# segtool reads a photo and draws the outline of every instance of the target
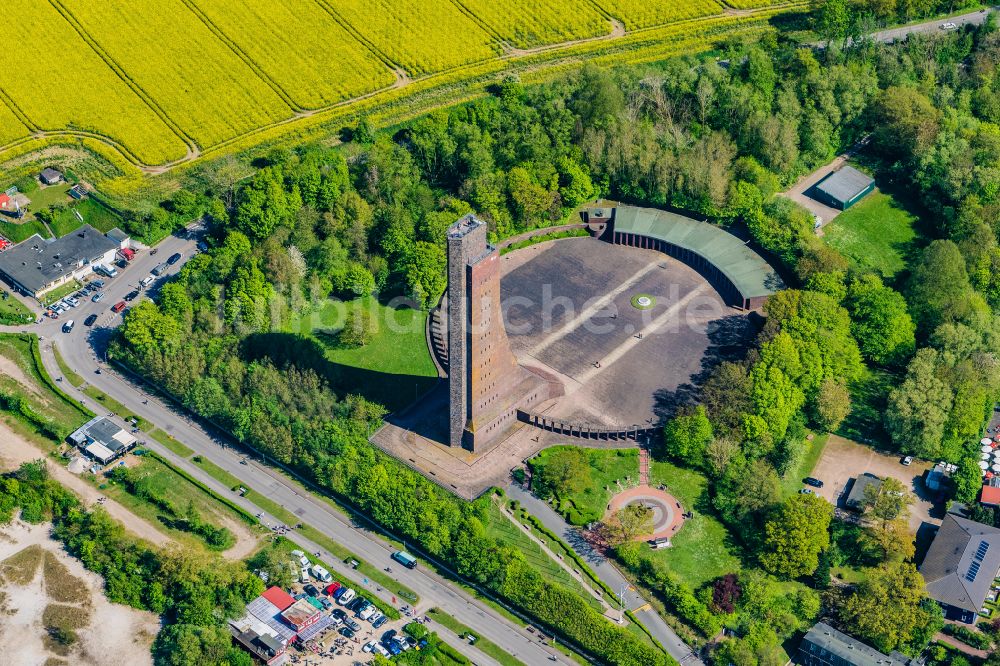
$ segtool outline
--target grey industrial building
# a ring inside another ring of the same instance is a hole
[[[875,185],[874,179],[862,172],[850,166],[845,166],[840,169],[829,174],[808,190],[806,194],[812,198],[828,206],[841,210],[847,209],[862,199],[874,189]]]
[[[84,224],[73,232],[57,239],[45,239],[37,234],[0,254],[0,277],[12,287],[28,295],[37,297],[63,284],[91,273],[95,265],[113,262],[116,252],[127,244],[128,240],[120,231],[114,238],[102,233],[88,224]]]

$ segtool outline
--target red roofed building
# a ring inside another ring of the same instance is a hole
[[[292,627],[298,632],[316,623],[323,614],[304,598],[296,601],[289,607],[281,613],[282,618]]]
[[[1000,477],[993,476],[982,488],[980,502],[986,505],[1000,506],[1000,481]]]
[[[0,208],[7,209],[11,208],[12,204],[11,197],[5,193],[0,193]]]
[[[273,586],[264,592],[261,596],[278,608],[279,611],[284,611],[295,603],[295,599],[290,595],[277,586]]]

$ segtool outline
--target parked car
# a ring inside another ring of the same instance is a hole
[[[372,625],[374,629],[378,629],[386,623],[388,622],[388,617],[383,615],[377,619],[372,621]]]
[[[310,596],[317,597],[320,595],[319,589],[315,585],[311,584],[306,584],[303,589],[305,593]]]
[[[356,596],[356,592],[351,588],[346,588],[342,595],[337,599],[338,603],[345,606],[351,602]]]
[[[73,330],[75,323],[73,320],[69,320],[63,324],[62,331],[65,333],[69,333]]]
[[[347,613],[342,609],[338,608],[334,608],[332,612],[331,611],[331,616],[341,621],[347,620]]]
[[[365,653],[372,653],[374,646],[378,643],[373,640],[364,644],[361,650]]]
[[[168,258],[167,262],[169,265],[173,265],[177,263],[183,256],[179,253],[175,253]]]
[[[905,466],[909,466],[911,465],[913,461],[913,457],[911,456],[906,456],[901,460],[901,464]]]
[[[373,649],[374,652],[383,656],[387,658],[391,656],[391,654],[381,643],[376,643]]]
[[[339,633],[346,638],[350,639],[354,638],[355,632],[347,626],[339,628],[338,633]]]
[[[377,612],[377,608],[372,605],[367,605],[363,610],[358,613],[358,618],[363,621],[367,621]]]
[[[95,294],[94,294],[91,299],[94,303],[100,302],[104,297],[104,293],[103,292],[99,292]]]
[[[358,631],[361,629],[361,625],[357,622],[350,618],[345,619],[345,624],[353,630],[351,631]]]
[[[80,302],[77,298],[70,296],[65,299],[65,301],[69,306],[74,308],[78,306]]]
[[[941,29],[948,31],[958,30],[958,25],[953,22],[947,22],[941,25]]]
[[[814,477],[806,477],[803,481],[805,484],[816,488],[822,488],[824,485],[823,481],[819,480]]]
[[[152,269],[151,273],[155,276],[160,276],[164,274],[169,266],[166,262],[158,265]]]
[[[382,643],[386,643],[392,640],[396,636],[397,632],[395,629],[388,630],[382,635],[381,640]]]
[[[140,290],[132,290],[124,297],[125,301],[130,302],[132,301],[140,295]]]
[[[330,584],[324,589],[324,593],[328,595],[333,595],[336,591],[342,587],[341,582],[335,581]]]
[[[152,276],[148,276],[140,281],[140,288],[145,288],[152,284],[155,278]]]
[[[196,245],[198,251],[203,252],[208,250],[208,245],[203,241],[198,241]]]
[[[385,615],[379,610],[375,610],[375,612],[366,620],[374,626],[376,622]]]
[[[91,286],[96,288],[99,289],[104,287],[106,283],[102,280],[98,279],[91,282]]]
[[[809,488],[803,488],[798,492],[801,494],[814,494],[814,491]]]
[[[123,311],[127,307],[127,303],[124,301],[120,301],[113,306],[112,306],[111,310],[115,313],[119,313]]]
[[[329,598],[325,597],[320,597],[319,600],[324,610],[328,610],[333,607],[333,602]]]
[[[84,326],[91,327],[95,323],[98,317],[97,314],[90,314],[84,321]]]

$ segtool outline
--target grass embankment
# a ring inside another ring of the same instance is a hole
[[[195,452],[177,440],[167,433],[156,427],[149,433],[150,437],[164,446],[174,453],[182,457],[187,458],[191,457]]]
[[[23,223],[15,223],[4,220],[0,220],[0,235],[15,243],[19,243],[31,237],[32,235],[37,234],[43,238],[49,238],[50,236],[42,223],[36,220]]]
[[[796,494],[803,487],[802,480],[806,477],[810,476],[824,450],[828,437],[827,433],[815,435],[811,441],[805,441],[804,450],[796,465],[792,466],[786,473],[782,481],[782,494],[787,497]]]
[[[354,560],[359,562],[358,571],[373,581],[412,603],[416,602],[419,598],[415,593],[388,576],[379,568],[366,562],[320,531],[309,525],[304,525],[296,531],[320,546],[342,561]],[[196,456],[191,460],[214,478],[232,490],[237,490],[241,487],[247,488],[247,492],[244,496],[264,511],[287,525],[292,526],[299,523],[299,518],[290,511],[276,502],[246,486],[237,478],[201,456]]]
[[[59,286],[39,297],[39,301],[46,306],[50,305],[76,292],[81,288],[80,282],[76,280],[72,280]]]
[[[21,333],[17,334],[0,334],[0,355],[7,365],[0,373],[0,394],[5,396],[5,410],[20,421],[39,431],[44,430],[52,439],[62,439],[94,415],[66,395],[48,375],[41,361],[38,339],[34,334]]]
[[[491,657],[504,666],[523,666],[523,662],[517,659],[506,650],[484,638],[451,616],[436,608],[428,610],[428,616],[433,620],[463,638],[473,637],[473,644],[484,653]]]
[[[889,282],[906,267],[908,257],[913,250],[919,236],[915,228],[917,217],[905,208],[904,203],[884,192],[877,189],[856,204],[842,213],[824,227],[824,237],[828,244],[842,253],[848,260],[852,268],[864,272],[876,272]]]
[[[586,237],[591,235],[586,229],[570,229],[532,237],[509,245],[501,249],[501,255],[517,250],[548,241],[576,237]]]
[[[603,612],[604,608],[570,573],[544,551],[540,545],[502,513],[500,509],[494,502],[490,502],[488,520],[486,527],[487,534],[497,540],[500,544],[508,546],[523,554],[528,563],[545,578],[554,583],[560,584],[576,593],[598,611]]]
[[[587,455],[589,463],[591,482],[588,486],[559,497],[555,507],[557,511],[573,525],[583,525],[601,519],[612,496],[620,492],[622,488],[637,483],[639,474],[638,453],[635,449],[604,450],[594,449],[580,449]],[[558,446],[547,448],[528,462],[536,475],[543,474],[542,470],[554,454],[569,447]]]
[[[240,522],[256,525],[256,521],[248,514],[218,497],[208,489],[182,473],[161,458],[151,453],[146,453],[137,466],[131,467],[129,473],[133,481],[133,486],[98,477],[88,477],[108,495],[127,507],[136,515],[145,519],[176,541],[189,545],[193,544],[215,550],[224,550],[235,544],[232,533],[210,544],[206,536],[194,533],[186,521],[186,513],[189,507],[193,508],[204,522],[217,529],[225,527],[227,521]]]
[[[85,381],[83,377],[70,368],[61,354],[57,345],[52,345],[53,352],[57,365],[62,373],[64,379],[70,383],[73,387],[79,387],[83,385]]]
[[[65,207],[61,207],[53,210],[49,226],[56,237],[61,237],[71,233],[85,223],[104,233],[121,224],[122,220],[117,214],[93,199],[87,198]],[[80,213],[82,221],[75,214]]]
[[[428,350],[425,335],[426,312],[408,307],[393,308],[381,303],[375,297],[365,297],[351,301],[330,301],[319,310],[290,322],[289,329],[293,332],[311,336],[323,346],[325,358],[332,364],[325,373],[338,389],[360,394],[393,410],[403,408],[431,388],[437,382],[437,372]],[[338,333],[343,327],[347,316],[367,309],[374,327],[369,340],[364,346],[350,347],[340,344]]]

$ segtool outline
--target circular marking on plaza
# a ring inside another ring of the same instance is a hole
[[[660,538],[669,538],[675,536],[684,522],[681,505],[671,494],[659,489],[647,485],[630,488],[616,495],[612,498],[604,518],[605,522],[618,511],[627,506],[640,504],[652,510],[653,516],[653,529],[651,533],[637,536],[635,540],[648,540]]]
[[[648,310],[655,306],[656,300],[654,297],[646,294],[641,294],[631,297],[631,304],[634,308],[642,310]]]

